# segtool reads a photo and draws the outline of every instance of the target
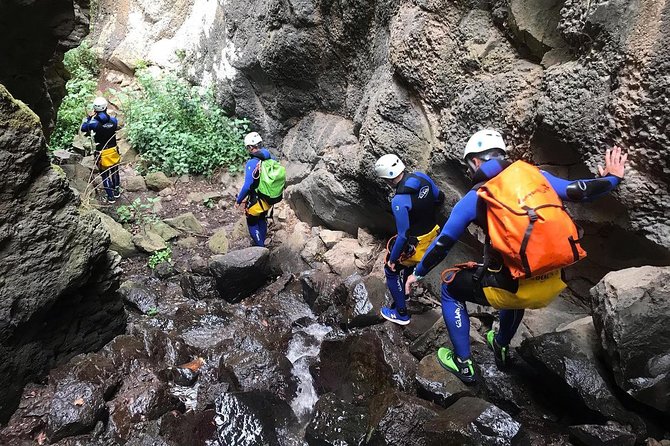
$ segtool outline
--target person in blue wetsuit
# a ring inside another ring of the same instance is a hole
[[[443,316],[454,350],[443,347],[438,350],[438,359],[441,365],[467,383],[476,381],[475,372],[470,350],[469,333],[470,326],[465,301],[483,305],[491,305],[488,292],[502,293],[513,299],[520,296],[523,279],[513,279],[499,254],[490,248],[487,266],[484,270],[479,266],[458,270],[449,283],[442,283],[441,298]],[[487,234],[486,205],[477,193],[479,186],[499,174],[512,163],[505,160],[506,147],[501,134],[494,130],[483,130],[474,134],[466,145],[464,157],[476,186],[465,195],[454,207],[439,235],[432,243],[416,268],[414,274],[407,279],[405,292],[409,293],[413,284],[441,262],[471,222],[482,227]],[[562,200],[576,202],[590,201],[606,194],[616,188],[623,178],[627,155],[616,146],[606,152],[604,169],[599,166],[600,177],[595,179],[565,180],[543,171],[541,173]],[[499,314],[500,324],[498,334],[492,330],[487,333],[487,344],[493,349],[498,369],[504,369],[508,362],[508,347],[524,315],[524,309],[516,305],[507,305],[515,309],[501,309]],[[557,280],[564,287],[558,270],[554,279],[537,278],[527,281]]]
[[[81,131],[87,136],[92,134],[95,143],[94,156],[103,181],[103,186],[106,193],[108,203],[114,203],[121,193],[118,167],[120,160],[120,154],[118,150],[116,139],[116,132],[118,128],[118,122],[116,118],[109,115],[107,112],[108,103],[106,99],[102,97],[97,97],[93,103],[93,113],[83,120],[81,127]]]
[[[391,204],[396,226],[397,234],[389,243],[389,252],[385,261],[385,273],[387,286],[393,299],[393,306],[381,308],[381,315],[386,319],[399,325],[406,325],[411,321],[406,308],[405,281],[429,245],[439,232],[439,227],[436,223],[435,216],[436,209],[444,200],[444,195],[429,176],[421,172],[406,173],[404,164],[396,155],[388,154],[379,158],[375,165],[375,173],[396,190]]]
[[[236,204],[241,207],[244,205],[249,233],[255,246],[265,246],[265,241],[267,234],[267,213],[270,209],[272,205],[258,195],[257,190],[259,181],[258,170],[258,166],[261,161],[274,158],[266,148],[262,147],[262,138],[256,131],[245,135],[245,145],[251,157],[246,163],[245,168],[245,178],[244,183],[236,198]]]

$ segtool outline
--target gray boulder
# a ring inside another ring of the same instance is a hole
[[[386,284],[378,278],[369,276],[362,277],[356,273],[346,279],[344,284],[348,292],[347,302],[344,310],[345,318],[345,323],[350,327],[360,327],[381,322],[382,320],[380,313],[381,308],[385,302]]]
[[[119,288],[119,293],[123,296],[124,300],[144,314],[148,313],[149,311],[158,307],[158,297],[157,293],[144,284],[131,280],[123,282]]]
[[[145,181],[148,188],[155,191],[160,191],[169,187],[173,184],[168,177],[162,172],[150,172],[145,177]]]
[[[269,249],[261,247],[251,247],[240,250],[230,252],[224,255],[215,255],[210,258],[209,267],[213,277],[215,278],[219,295],[228,302],[235,303],[243,299],[262,286],[270,275],[269,260]]]
[[[595,326],[618,386],[639,401],[660,411],[670,414],[670,326],[666,323],[670,312],[670,267],[646,267],[634,268],[608,273],[592,290],[594,312],[593,319]]]
[[[133,242],[133,235],[128,231],[119,223],[107,215],[94,209],[92,212],[99,217],[104,227],[110,235],[110,249],[117,252],[122,258],[126,258],[139,254]]]
[[[165,219],[164,221],[169,225],[178,230],[189,233],[201,234],[204,233],[204,229],[202,225],[191,212],[189,212],[177,216],[172,218]]]
[[[149,254],[166,249],[167,246],[163,238],[159,235],[149,230],[146,230],[142,232],[133,236],[132,239],[134,245],[141,251]]]

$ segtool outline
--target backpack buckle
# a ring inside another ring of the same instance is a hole
[[[531,222],[534,222],[538,220],[539,218],[539,217],[534,209],[530,208],[529,208],[526,210]]]

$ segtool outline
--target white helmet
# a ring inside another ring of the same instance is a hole
[[[399,175],[405,170],[405,166],[398,156],[391,154],[386,154],[381,157],[376,161],[375,166],[375,171],[377,176],[381,178],[387,179],[391,179],[395,178]]]
[[[484,152],[493,149],[499,149],[505,152],[507,151],[505,143],[501,135],[498,131],[490,129],[485,129],[477,132],[470,137],[467,143],[464,151],[463,158],[466,159],[469,155]]]
[[[101,112],[106,110],[108,106],[108,104],[107,100],[103,97],[96,97],[93,103],[93,107],[94,111]]]
[[[256,146],[262,142],[262,139],[260,135],[256,132],[251,132],[245,136],[244,141],[245,146]]]

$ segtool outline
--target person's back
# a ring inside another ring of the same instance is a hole
[[[469,331],[469,321],[465,301],[500,309],[500,329],[498,333],[488,332],[487,342],[494,350],[499,367],[504,368],[507,361],[507,348],[521,321],[525,308],[537,308],[547,305],[565,287],[559,269],[540,276],[516,279],[505,262],[505,257],[489,247],[485,251],[489,254],[481,264],[453,271],[442,287],[442,307],[443,315],[454,349],[441,348],[438,352],[438,358],[443,367],[453,373],[467,383],[475,380],[473,363],[470,358]],[[442,261],[470,223],[476,223],[489,233],[487,208],[491,203],[482,198],[482,187],[510,167],[510,163],[503,158],[507,149],[499,133],[490,129],[476,133],[467,143],[464,157],[469,166],[475,186],[455,205],[447,222],[416,268],[415,274],[407,280],[407,293],[415,281],[420,279]],[[571,181],[562,179],[541,170],[542,175],[561,200],[570,201],[590,201],[608,193],[618,185],[624,173],[625,155],[621,155],[621,149],[615,148],[606,152],[606,168],[600,168],[601,178]],[[530,224],[537,216],[530,212],[526,214]]]

